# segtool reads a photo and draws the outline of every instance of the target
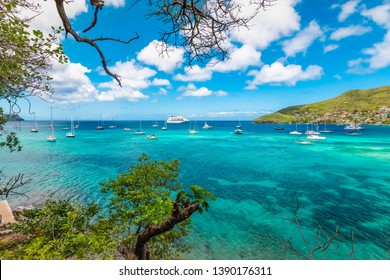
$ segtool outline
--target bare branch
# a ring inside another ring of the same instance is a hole
[[[10,194],[23,196],[27,198],[28,198],[28,196],[22,193],[15,191],[15,190],[20,188],[24,186],[32,181],[32,179],[27,179],[29,180],[24,181],[23,176],[24,178],[24,174],[19,174],[8,179],[7,177],[3,175],[2,171],[0,171],[0,187],[1,185],[0,191],[0,195],[4,195],[7,198]],[[1,181],[4,180],[4,182]]]
[[[300,235],[308,251],[309,252],[305,253],[295,248],[291,242],[291,238],[284,241],[282,241],[272,236],[265,230],[267,237],[273,241],[283,245],[283,249],[287,248],[305,259],[311,260],[315,259],[315,253],[318,251],[324,252],[330,248],[330,247],[337,238],[346,238],[340,234],[340,229],[337,225],[336,228],[332,234],[327,234],[319,223],[317,223],[319,231],[315,230],[315,233],[318,245],[312,248],[307,240],[305,235],[302,230],[300,222],[298,216],[298,212],[300,208],[298,199],[296,193],[294,195],[296,202],[296,207],[294,213],[294,222],[298,229]],[[353,230],[351,230],[352,250],[349,255],[352,259],[354,252],[354,239]]]
[[[100,57],[103,68],[107,74],[115,79],[121,87],[120,76],[110,71],[107,64],[107,61],[104,54],[100,48],[96,43],[96,41],[100,41],[107,40],[119,42],[127,44],[140,37],[137,35],[127,41],[123,41],[118,39],[108,38],[91,39],[85,36],[81,37],[75,32],[66,14],[64,6],[64,0],[55,0],[57,11],[62,21],[64,28],[66,32],[72,35],[77,42],[85,43],[91,46],[96,50]],[[94,23],[93,21],[87,31],[94,27]],[[97,20],[97,12],[95,8],[96,22]]]

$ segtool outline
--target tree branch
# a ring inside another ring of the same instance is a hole
[[[103,68],[108,75],[112,77],[117,81],[119,86],[122,86],[120,76],[116,74],[111,72],[108,68],[107,61],[104,54],[100,48],[95,42],[100,41],[107,40],[119,42],[127,44],[140,37],[137,35],[127,41],[123,41],[118,39],[108,38],[91,39],[85,36],[81,37],[75,32],[66,14],[64,6],[64,0],[55,0],[57,11],[62,21],[64,28],[66,32],[72,35],[77,42],[85,43],[91,46],[96,50],[100,57]],[[87,31],[96,25],[95,19],[87,29]],[[97,11],[95,10],[96,21],[97,21]]]
[[[164,233],[174,228],[175,225],[187,219],[194,213],[199,210],[200,206],[199,202],[191,203],[190,205],[189,201],[186,201],[182,204],[182,200],[180,192],[173,203],[173,210],[171,215],[167,219],[163,221],[158,224],[149,226],[138,235],[136,240],[135,251],[136,256],[140,260],[144,260],[149,259],[149,254],[147,244],[151,239],[156,236]],[[185,208],[181,209],[180,208],[181,203]]]

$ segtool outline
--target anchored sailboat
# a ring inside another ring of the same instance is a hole
[[[52,106],[51,108],[51,125],[50,123],[51,131],[51,135],[50,135],[46,138],[48,142],[56,142],[56,139],[54,133],[54,125],[52,113]]]

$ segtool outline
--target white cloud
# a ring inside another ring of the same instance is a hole
[[[308,66],[305,71],[302,68],[302,66],[293,64],[285,66],[279,62],[275,62],[269,66],[268,64],[263,66],[260,71],[254,70],[249,73],[249,75],[254,76],[254,80],[246,82],[248,83],[247,89],[255,89],[258,85],[270,83],[271,84],[284,84],[292,86],[296,84],[299,81],[312,80],[319,79],[323,75],[323,71],[322,67],[316,65],[312,65]]]
[[[339,45],[333,44],[329,44],[331,45],[326,45],[324,48],[324,53],[330,52],[337,49],[338,47],[339,49]]]
[[[249,116],[255,115],[257,116],[260,114],[266,114],[273,113],[269,111],[265,112],[249,111],[221,111],[219,112],[209,112],[208,111],[207,116],[212,118],[225,117],[235,117],[244,115]]]
[[[114,66],[110,67],[111,71],[118,74],[121,79],[122,87],[119,87],[117,83],[114,79],[112,81],[99,84],[99,88],[104,89],[98,98],[98,100],[104,101],[112,101],[116,99],[126,99],[129,101],[136,101],[140,99],[145,99],[149,97],[143,94],[138,90],[144,89],[149,87],[154,84],[149,80],[156,75],[156,71],[146,67],[142,67],[136,64],[135,60],[123,62],[117,62]],[[161,80],[158,82],[162,82]]]
[[[105,6],[121,7],[125,6],[125,0],[105,0],[104,2]]]
[[[182,86],[178,88],[178,90],[183,92],[183,93],[179,98],[187,97],[191,96],[192,97],[204,97],[213,95],[218,96],[227,96],[228,94],[227,92],[223,91],[212,91],[205,87],[202,87],[198,89],[194,84],[191,83],[186,86],[187,87]]]
[[[384,27],[386,28],[390,28],[390,3],[382,5],[381,5],[368,10],[363,10],[362,15],[369,18],[379,25]]]
[[[352,26],[340,28],[335,31],[330,35],[330,39],[338,41],[345,38],[352,36],[360,36],[365,34],[371,31],[372,30],[370,27],[366,27],[359,25],[354,25]]]
[[[143,95],[140,91],[121,87],[114,90],[105,91],[101,92],[99,96],[96,98],[100,101],[113,101],[117,99],[125,99],[132,102],[137,101],[141,99],[146,99],[150,97]]]
[[[317,39],[321,37],[323,34],[323,32],[320,27],[314,19],[313,21],[311,21],[308,27],[298,33],[293,39],[285,41],[283,44],[283,50],[287,56],[293,56],[298,53],[303,52],[305,52],[310,45]]]
[[[270,7],[264,11],[260,11],[253,19],[250,23],[249,30],[243,28],[232,32],[232,40],[240,42],[247,45],[251,45],[257,48],[265,49],[270,43],[279,39],[282,37],[291,35],[295,31],[299,30],[300,26],[300,17],[293,7],[300,1],[298,0],[278,0]],[[251,0],[235,0],[242,3],[242,9],[243,13],[249,15],[252,11],[252,7],[247,3]]]
[[[175,80],[188,82],[201,81],[207,81],[211,79],[213,72],[222,72],[241,71],[245,70],[249,66],[257,66],[261,64],[261,52],[257,51],[253,46],[249,45],[244,45],[239,48],[235,47],[232,47],[232,51],[226,61],[218,61],[214,59],[211,60],[208,66],[202,68],[197,65],[185,68],[185,74],[178,74],[174,76]]]
[[[185,51],[181,48],[178,48],[169,46],[166,50],[162,52],[162,47],[164,43],[154,40],[147,46],[138,53],[137,59],[145,64],[154,66],[158,68],[158,70],[163,71],[168,73],[172,73],[175,69],[180,67],[184,60],[183,56]]]
[[[136,64],[135,60],[133,58],[131,61],[121,62],[120,61],[116,62],[114,66],[109,67],[111,72],[118,74],[120,77],[123,88],[142,89],[149,87],[151,83],[149,79],[156,75],[156,71],[146,67],[142,67]],[[102,83],[98,86],[103,87],[108,87],[116,89],[118,86],[117,82],[113,80],[112,82]]]
[[[188,82],[191,81],[207,81],[211,79],[212,77],[212,72],[210,67],[208,67],[202,68],[197,65],[196,65],[189,67],[185,67],[185,75],[181,74],[178,74],[174,76],[175,80]]]
[[[350,1],[349,1],[340,6],[341,7],[341,11],[338,17],[338,20],[341,22],[345,21],[348,17],[357,12],[357,5],[359,4],[360,0],[352,0]]]
[[[213,66],[212,70],[218,72],[226,72],[244,70],[249,66],[255,66],[261,64],[261,52],[257,51],[254,46],[250,45],[244,45],[239,48],[234,48],[229,56],[228,60],[217,63]],[[211,63],[212,64],[216,62],[214,59]]]
[[[384,40],[382,42],[374,44],[375,45],[371,48],[363,50],[363,53],[366,54],[371,55],[371,56],[368,61],[369,61],[369,66],[374,69],[378,69],[386,67],[390,65],[390,29],[385,36]]]
[[[58,62],[54,62],[53,68],[50,74],[53,79],[50,84],[54,87],[54,93],[50,100],[51,101],[59,103],[67,103],[90,102],[95,101],[98,95],[98,91],[92,84],[90,80],[86,75],[90,70],[78,63],[74,63],[60,64]]]
[[[30,24],[32,29],[38,29],[47,34],[52,33],[52,26],[56,27],[63,26],[62,22],[59,16],[55,5],[55,1],[46,1],[34,0],[30,2],[39,3],[40,7],[40,13],[37,17],[35,13],[34,13],[29,10],[24,10],[23,13],[27,17],[36,16]],[[73,19],[80,14],[88,11],[88,7],[85,1],[75,1],[66,5],[65,3],[65,8],[67,15],[69,19]]]
[[[171,84],[169,80],[165,79],[154,78],[152,82],[152,85],[157,86],[164,86],[171,87]]]

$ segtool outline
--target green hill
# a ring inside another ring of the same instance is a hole
[[[256,118],[253,123],[279,123],[310,122],[325,121],[329,123],[347,123],[356,119],[360,122],[369,123],[379,123],[390,124],[390,86],[385,86],[366,90],[351,90],[331,99],[310,104],[287,107],[274,113]]]

